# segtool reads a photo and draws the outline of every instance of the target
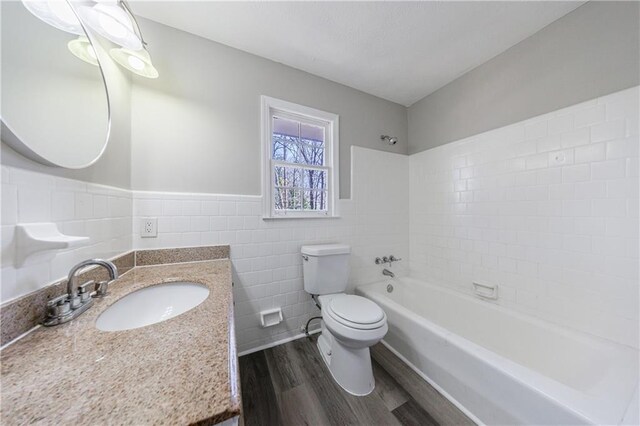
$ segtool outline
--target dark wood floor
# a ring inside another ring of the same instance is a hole
[[[376,384],[375,390],[368,396],[356,397],[345,392],[333,380],[315,344],[315,338],[299,340],[241,357],[240,367],[243,407],[243,418],[245,426],[262,425],[431,425],[473,425],[472,421],[467,417],[380,343],[372,348],[373,367]]]

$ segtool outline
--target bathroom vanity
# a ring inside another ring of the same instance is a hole
[[[70,322],[54,327],[40,327],[5,348],[0,352],[2,367],[2,416],[5,424],[45,423],[50,424],[213,424],[223,422],[231,424],[237,421],[241,409],[234,332],[231,264],[228,258],[212,260],[189,261],[188,249],[147,251],[136,255],[136,266],[111,284],[107,296],[97,300],[87,312]],[[208,297],[197,306],[173,318],[142,327],[119,331],[100,331],[95,322],[105,310],[130,293],[162,283],[186,281],[204,286],[210,291]]]

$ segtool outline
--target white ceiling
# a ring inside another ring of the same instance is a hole
[[[135,13],[147,18],[290,66],[401,104],[408,106],[533,34],[584,3],[567,1],[549,2],[532,1],[500,2],[481,1],[453,2],[229,2],[201,1],[149,1],[133,3],[132,8]]]

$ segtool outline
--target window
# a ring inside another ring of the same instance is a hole
[[[329,217],[336,216],[336,202],[338,195],[338,116],[318,110],[262,96],[264,172],[264,215],[268,218]]]

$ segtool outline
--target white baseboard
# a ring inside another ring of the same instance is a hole
[[[280,340],[273,342],[260,346],[243,351],[238,354],[239,357],[246,355],[266,349],[268,349],[292,341],[302,338],[307,336],[303,333],[299,333],[299,334]],[[318,333],[322,330],[319,328],[309,331],[309,335]]]
[[[480,426],[484,426],[484,423],[479,419],[458,401],[435,382],[420,370],[400,353],[384,340],[380,342],[422,378],[439,392],[443,396],[447,399],[475,423]]]

